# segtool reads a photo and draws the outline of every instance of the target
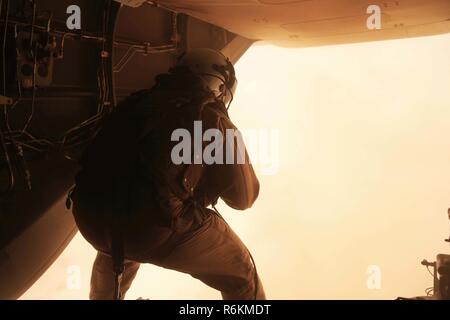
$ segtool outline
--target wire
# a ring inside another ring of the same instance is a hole
[[[3,89],[3,95],[7,97],[6,82],[6,44],[8,25],[10,1],[8,0],[7,0],[6,4],[5,23],[4,31],[3,35],[2,54],[2,61],[3,71],[2,75]],[[4,110],[5,124],[8,130],[10,130],[9,125],[8,117],[8,113],[6,104],[2,106]],[[0,10],[1,10],[2,4],[1,2],[0,6]]]
[[[17,85],[19,96],[16,102],[12,105],[10,109],[12,110],[18,103],[22,98],[22,91],[20,81],[21,80],[17,79]],[[16,24],[15,24],[14,29],[14,38],[17,43],[18,34],[18,30],[17,32],[18,25]],[[19,50],[16,45],[16,55],[19,55]]]
[[[60,51],[58,57],[59,59],[63,59],[64,55],[65,37],[66,39],[67,33],[66,33],[62,36],[61,40]]]
[[[3,38],[2,50],[3,54],[2,53],[3,79],[3,95],[7,96],[6,95],[6,46],[6,42],[8,25],[9,13],[9,0],[7,0],[6,4],[5,23]],[[3,3],[0,3],[0,14],[1,16],[1,11]]]
[[[32,1],[33,9],[32,21],[31,25],[30,40],[30,50],[32,51],[33,46],[32,45],[34,34],[35,23],[36,17],[36,5],[35,0],[30,0]],[[34,53],[32,52],[31,52],[32,54]]]
[[[52,19],[53,17],[53,12],[49,11],[48,14],[49,12],[49,17],[47,23],[47,32],[50,33]]]
[[[33,53],[34,58],[33,67],[33,80],[32,78],[33,86],[31,108],[30,114],[21,132],[25,132],[29,126],[33,118],[35,111],[35,107],[36,89],[37,91],[36,82],[36,75],[37,55],[37,42],[35,45],[34,55]]]
[[[6,6],[6,10],[5,25],[3,36],[2,53],[2,69],[3,95],[7,97],[6,82],[6,42],[8,25],[9,7],[9,0],[7,0]],[[3,107],[4,116],[5,124],[9,131],[9,127],[8,114],[6,103]],[[0,7],[0,9],[2,4],[1,2]]]
[[[102,41],[102,51],[100,57],[100,61],[97,73],[98,99],[97,109],[95,114],[87,119],[66,131],[60,141],[60,144],[65,150],[81,146],[89,142],[95,135],[99,128],[99,124],[103,120],[105,113],[104,107],[110,94],[110,81],[107,80],[107,75],[105,63],[106,63],[103,53],[106,49],[106,41]],[[105,0],[105,4],[103,14],[103,21],[102,25],[103,39],[106,39],[110,10],[109,6],[110,2],[109,0]]]
[[[117,43],[112,40],[107,40],[107,34],[111,0],[105,0],[105,6],[102,29],[103,38],[87,34],[81,35],[51,30],[53,12],[48,12],[48,19],[45,27],[36,25],[37,13],[36,1],[32,0],[33,12],[31,24],[12,21],[9,16],[10,2],[0,0],[0,15],[5,14],[0,19],[4,24],[2,50],[3,48],[2,63],[3,94],[6,96],[7,83],[6,78],[6,45],[9,26],[14,22],[14,37],[17,42],[18,34],[18,26],[31,27],[30,36],[30,56],[33,62],[33,73],[32,80],[33,88],[30,112],[22,129],[12,131],[9,125],[8,114],[9,106],[4,105],[5,129],[0,121],[0,146],[4,153],[4,159],[9,171],[9,184],[5,190],[1,190],[2,194],[13,190],[16,180],[14,167],[17,167],[17,172],[25,179],[30,189],[31,185],[30,173],[27,168],[24,156],[24,148],[28,152],[45,153],[52,147],[62,144],[63,148],[74,148],[80,146],[90,141],[99,127],[100,122],[104,118],[106,101],[110,93],[110,82],[107,78],[107,58],[103,55],[106,45],[106,41],[111,41],[111,48]],[[62,138],[52,141],[48,139],[39,139],[28,132],[36,112],[37,78],[38,54],[38,42],[35,38],[35,29],[47,33],[47,42],[50,42],[50,35],[57,35],[61,37],[60,59],[64,56],[65,41],[67,38],[94,39],[102,42],[102,53],[98,71],[98,83],[99,93],[96,114],[80,123],[74,127],[66,131]],[[19,79],[17,81],[18,93],[19,97],[10,108],[14,108],[22,99],[22,87]],[[140,50],[144,50],[144,45],[135,47]],[[6,14],[3,12],[6,7]]]
[[[116,64],[113,68],[113,72],[117,73],[122,71],[122,70],[131,59],[137,51],[136,48],[136,46],[130,46],[125,53],[121,58]]]
[[[31,109],[22,128],[13,130],[9,127],[8,112],[17,106],[22,99],[22,83],[17,79],[18,94],[19,96],[13,104],[4,109],[6,128],[1,128],[0,146],[5,150],[5,159],[10,171],[10,186],[9,190],[13,188],[15,180],[14,174],[16,165],[19,173],[24,170],[27,176],[27,170],[24,166],[23,150],[35,153],[46,153],[51,147],[59,146],[64,151],[82,146],[91,141],[98,131],[105,116],[109,110],[105,108],[111,98],[112,71],[120,72],[133,57],[137,53],[148,54],[152,53],[171,52],[177,50],[177,42],[174,35],[171,43],[158,46],[150,46],[149,42],[137,43],[131,40],[115,40],[114,35],[108,38],[109,24],[111,12],[111,0],[104,0],[103,22],[100,28],[101,36],[93,33],[81,33],[57,31],[51,28],[54,16],[51,10],[44,15],[37,11],[37,0],[30,0],[32,7],[32,14],[31,21],[23,22],[12,20],[8,13],[10,5],[9,1],[0,0],[0,21],[5,23],[3,46],[3,51],[6,51],[6,37],[9,25],[14,24],[14,39],[18,39],[18,27],[30,28],[30,56],[33,62]],[[36,32],[46,32],[50,42],[50,35],[61,38],[61,44],[59,58],[64,58],[66,39],[94,40],[101,43],[101,55],[97,72],[98,102],[95,114],[66,131],[59,138],[51,139],[37,138],[28,131],[32,125],[36,115],[36,99],[38,88],[36,81],[38,65],[38,41],[36,41]],[[102,54],[107,51],[120,46],[128,48],[126,53],[112,69],[110,65],[113,53],[109,52],[108,57]],[[3,91],[6,97],[6,55],[3,54],[2,64],[3,68]],[[177,18],[175,14],[172,21],[173,35],[177,34]],[[44,26],[37,24],[40,19],[48,18]],[[3,12],[6,7],[7,14]],[[30,177],[25,177],[28,182]]]
[[[6,193],[13,189],[15,182],[15,178],[12,161],[11,160],[10,152],[8,149],[5,139],[5,135],[2,126],[0,126],[0,143],[4,151],[4,155],[6,163],[8,168],[9,174],[9,184],[4,193]],[[2,69],[3,95],[7,97],[6,84],[6,42],[8,25],[9,17],[9,10],[10,4],[9,0],[7,0],[6,4],[5,19],[5,24],[3,36],[2,53]],[[6,103],[3,107],[6,130],[10,133],[7,107]],[[0,3],[0,17],[3,6],[3,0]]]
[[[429,266],[426,266],[427,270],[432,277],[434,278],[434,274],[432,272],[429,268]]]

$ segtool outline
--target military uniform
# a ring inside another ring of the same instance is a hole
[[[225,129],[236,129],[228,116],[225,106],[207,92],[196,86],[196,82],[187,75],[160,75],[155,88],[132,96],[112,113],[95,139],[85,152],[81,161],[82,169],[77,176],[75,189],[72,195],[74,216],[81,233],[99,252],[93,266],[90,299],[113,299],[114,273],[111,255],[111,238],[114,216],[118,208],[122,208],[121,229],[125,259],[121,289],[123,297],[130,286],[141,263],[148,263],[189,274],[221,292],[224,299],[265,299],[265,294],[249,251],[218,212],[207,208],[220,198],[228,205],[239,210],[245,210],[253,204],[259,194],[259,184],[247,155],[245,164],[192,164],[174,165],[170,157],[174,143],[170,137],[174,129],[185,127],[192,131],[193,120],[202,121],[204,129],[213,128],[219,129],[225,138]]]

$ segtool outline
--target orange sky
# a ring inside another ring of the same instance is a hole
[[[269,46],[255,46],[248,51],[236,66],[239,86],[230,114],[237,127],[273,130],[279,133],[278,171],[272,175],[260,175],[261,193],[255,205],[247,212],[236,212],[222,204],[219,208],[253,253],[268,297],[275,299],[376,299],[423,295],[426,288],[432,285],[432,279],[420,262],[424,257],[432,261],[437,253],[450,253],[449,247],[442,240],[450,235],[446,209],[450,206],[450,34],[442,36],[303,49],[286,49]],[[61,257],[22,298],[29,299],[84,299],[88,297],[90,270],[95,252],[78,234]],[[175,299],[217,299],[220,294],[186,275],[147,265],[142,267],[126,298]],[[377,265],[381,271],[381,289],[367,289],[367,267]],[[80,288],[68,288],[73,270],[80,270]]]

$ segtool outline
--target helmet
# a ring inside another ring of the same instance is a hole
[[[193,73],[200,77],[203,81],[204,89],[213,92],[217,98],[227,104],[231,103],[237,86],[237,81],[235,75],[235,71],[233,66],[229,59],[220,52],[209,48],[196,48],[188,51],[181,55],[176,66],[179,67],[186,67]]]

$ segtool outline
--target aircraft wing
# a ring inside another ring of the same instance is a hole
[[[450,32],[450,0],[386,0],[382,1],[368,0],[237,0],[233,1],[225,0],[162,0],[157,3],[215,25],[247,38],[258,40],[265,40],[278,45],[293,47],[306,47],[414,37],[446,33]],[[376,5],[379,9],[381,25],[379,29],[371,29],[367,28],[367,22],[373,12],[371,5]]]

